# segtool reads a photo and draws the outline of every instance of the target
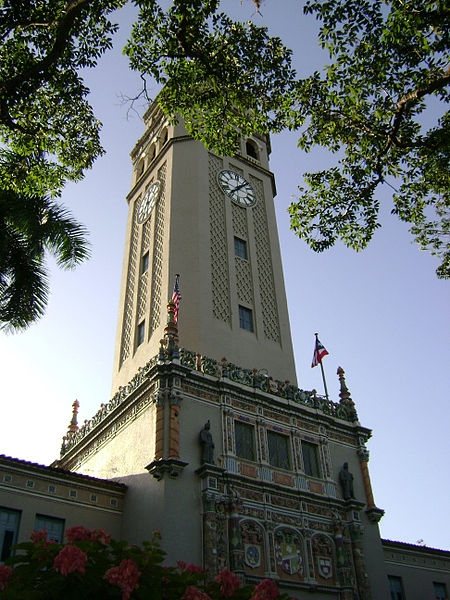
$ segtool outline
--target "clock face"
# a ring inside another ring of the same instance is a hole
[[[246,180],[246,179],[236,172],[229,170],[224,170],[218,173],[218,182],[223,191],[230,197],[232,201],[243,207],[250,207],[256,205],[256,195],[253,188]]]
[[[140,203],[137,212],[138,223],[143,223],[149,216],[159,196],[161,184],[158,180],[149,186],[142,199]]]

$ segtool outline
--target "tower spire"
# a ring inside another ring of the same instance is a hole
[[[176,305],[173,299],[167,303],[167,324],[164,330],[164,338],[160,341],[159,360],[168,360],[179,359],[178,332],[178,325],[175,317]]]

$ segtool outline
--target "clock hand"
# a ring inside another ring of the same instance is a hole
[[[237,192],[238,191],[247,185],[246,184],[245,182],[241,184],[234,188],[233,192]]]

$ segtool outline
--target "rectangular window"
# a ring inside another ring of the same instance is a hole
[[[235,237],[234,240],[235,251],[235,255],[243,259],[248,260],[247,247],[247,242],[241,238]]]
[[[142,256],[141,263],[141,274],[145,273],[148,269],[149,265],[149,253],[148,251]]]
[[[437,582],[433,582],[434,594],[434,596],[435,600],[448,600],[447,589],[446,585],[445,583]]]
[[[137,346],[141,345],[144,341],[145,337],[145,320],[138,324],[137,330],[137,334],[136,345]]]
[[[47,533],[47,540],[52,540],[59,543],[63,542],[65,520],[63,519],[37,514],[35,520],[35,530],[38,531],[45,529]]]
[[[236,454],[238,457],[253,461],[255,460],[255,431],[253,426],[239,421],[235,421],[235,434]]]
[[[17,542],[21,513],[21,511],[3,508],[0,508],[0,561],[3,561],[11,555],[12,551],[12,546]]]
[[[289,449],[289,439],[287,436],[271,431],[267,431],[269,455],[269,463],[273,466],[285,469],[290,469],[291,465]]]
[[[397,576],[388,576],[389,586],[390,588],[391,600],[405,600],[405,598],[403,589],[402,578]]]
[[[239,316],[240,328],[244,329],[248,331],[252,332],[254,331],[253,326],[253,321],[252,310],[242,306],[239,306]]]
[[[309,476],[316,477],[320,477],[321,475],[319,458],[318,445],[304,441],[302,441],[302,454],[304,466],[305,474]]]

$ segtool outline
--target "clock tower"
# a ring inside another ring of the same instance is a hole
[[[218,157],[189,136],[182,125],[169,125],[155,103],[145,114],[146,131],[132,152],[133,182],[128,198],[129,213],[111,401],[101,404],[94,416],[78,428],[75,408],[69,429],[64,437],[58,467],[96,478],[113,479],[127,486],[119,533],[131,545],[150,539],[156,528],[161,531],[167,564],[175,565],[177,560],[202,564],[211,579],[226,567],[248,583],[271,577],[292,597],[305,598],[315,591],[323,598],[383,600],[388,593],[382,546],[377,523],[384,512],[375,505],[368,472],[366,443],[372,432],[361,426],[341,368],[337,369],[341,391],[337,402],[297,387],[274,210],[275,183],[268,165],[269,139],[255,136],[241,141],[234,157]],[[176,323],[173,303],[168,303],[178,279],[182,298]],[[98,499],[84,497],[84,509]]]
[[[139,368],[158,353],[167,319],[167,301],[171,297],[176,274],[180,274],[181,301],[178,325],[181,346],[200,354],[258,371],[295,384],[296,377],[273,199],[276,193],[274,178],[269,169],[268,158],[270,151],[269,138],[259,136],[243,139],[234,157],[221,157],[206,150],[202,144],[188,136],[182,124],[170,125],[155,102],[145,114],[146,131],[131,153],[133,168],[132,188],[127,198],[129,209],[113,376],[113,393],[128,383]]]

